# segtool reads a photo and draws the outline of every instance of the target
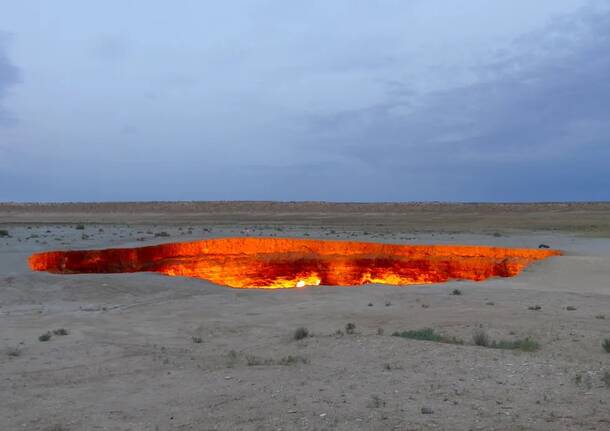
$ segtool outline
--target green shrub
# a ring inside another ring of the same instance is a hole
[[[404,331],[400,332],[396,331],[391,335],[395,336],[410,339],[416,340],[431,341],[452,344],[463,344],[463,340],[458,339],[454,337],[447,337],[435,332],[435,330],[431,328],[424,328],[424,329]]]
[[[385,407],[386,403],[382,398],[377,395],[372,395],[371,398],[367,404],[367,407],[372,408],[380,408]]]
[[[227,355],[227,362],[226,366],[229,368],[233,368],[237,362],[238,360],[238,353],[234,350],[230,350]]]
[[[425,329],[403,331],[401,332],[395,332],[391,335],[410,339],[440,342],[442,340],[442,336],[440,334],[436,333],[434,329],[430,328],[423,328]]]
[[[308,360],[302,356],[296,355],[290,355],[283,357],[279,359],[267,358],[258,357],[254,355],[246,355],[246,364],[249,366],[276,365],[280,365],[287,366],[301,364],[307,364]]]
[[[473,344],[477,346],[499,349],[516,350],[520,350],[526,352],[532,352],[538,350],[540,346],[539,343],[529,338],[514,340],[502,340],[498,341],[492,340],[484,330],[480,329],[473,332]],[[455,337],[448,337],[438,333],[433,328],[424,328],[424,329],[404,331],[400,332],[396,331],[391,335],[408,339],[430,341],[443,343],[464,345],[464,341]]]
[[[610,338],[606,338],[602,343],[602,346],[604,350],[608,353],[610,353]]]
[[[305,364],[309,363],[307,359],[301,356],[297,355],[293,356],[294,355],[289,355],[287,356],[282,358],[277,361],[274,362],[277,363],[275,364],[288,366],[289,365],[295,365],[300,363]]]

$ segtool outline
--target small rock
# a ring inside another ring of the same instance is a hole
[[[432,409],[428,407],[422,407],[421,409],[421,413],[424,414],[432,414],[434,413]]]
[[[549,245],[543,244],[539,244],[538,248],[540,249],[544,249],[542,248],[546,249],[550,248]]]
[[[577,308],[573,306],[568,306],[567,305],[566,310],[571,311],[575,311]]]

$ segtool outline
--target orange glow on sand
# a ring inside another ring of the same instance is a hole
[[[284,238],[225,238],[179,243],[172,243],[143,247],[96,250],[54,251],[33,254],[28,260],[31,270],[63,274],[156,272],[171,276],[193,277],[236,288],[289,288],[320,285],[350,286],[371,283],[398,285],[423,284],[460,280],[482,281],[490,277],[511,277],[517,275],[530,264],[548,257],[562,255],[561,251],[549,249],[522,249],[481,246],[441,245],[400,245],[364,242],[319,240]]]

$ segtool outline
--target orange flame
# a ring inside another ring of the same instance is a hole
[[[236,288],[288,288],[319,285],[336,285],[347,286],[371,283],[401,285],[435,283],[459,279],[479,281],[495,276],[510,277],[517,275],[531,263],[548,257],[562,255],[561,251],[549,249],[520,249],[479,246],[445,245],[398,245],[366,242],[334,241],[283,238],[224,238],[181,243],[171,243],[145,247],[96,250],[54,251],[33,254],[28,260],[31,270],[64,274],[87,273],[127,273],[144,271],[161,273],[166,275],[193,277]]]

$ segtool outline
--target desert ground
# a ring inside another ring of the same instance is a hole
[[[609,430],[610,424],[610,356],[601,345],[610,335],[610,204],[359,204],[236,202],[199,203],[39,204],[0,204],[0,430],[84,431],[88,430]],[[532,265],[518,277],[416,286],[311,287],[277,290],[233,289],[198,280],[144,273],[128,274],[62,275],[30,272],[26,258],[35,251],[137,246],[231,236],[276,236],[373,241],[403,244],[474,244],[536,248],[543,243],[566,253]],[[532,349],[477,346],[472,335],[485,333],[492,340],[530,340],[538,345]],[[430,328],[452,342],[417,340],[391,334]],[[309,336],[295,340],[296,329],[306,327]]]

